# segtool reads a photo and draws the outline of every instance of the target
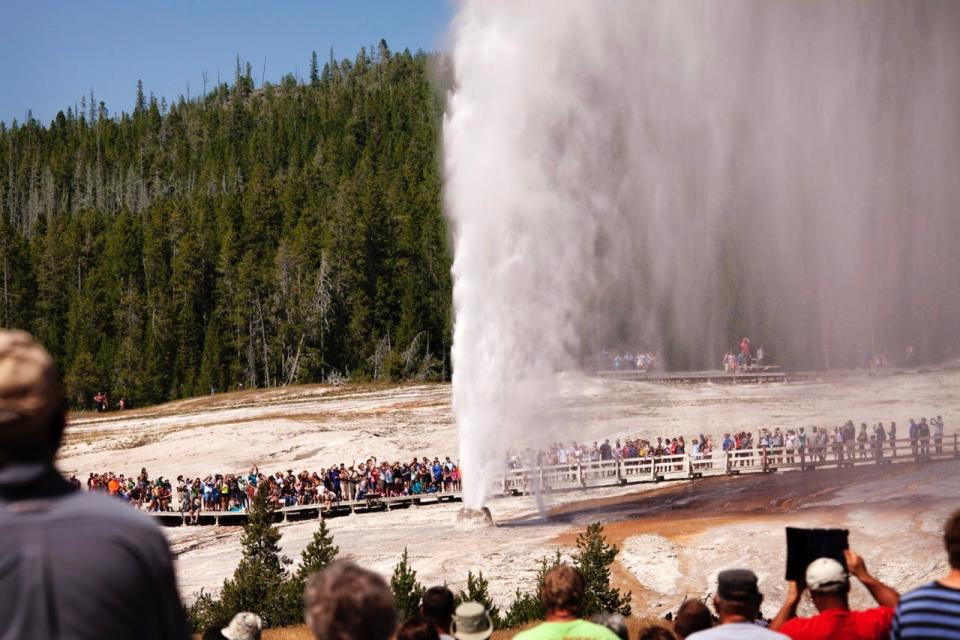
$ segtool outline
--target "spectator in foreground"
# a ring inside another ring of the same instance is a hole
[[[439,635],[439,640],[455,640],[451,634],[451,627],[455,606],[454,594],[445,586],[435,586],[427,590],[421,598],[420,615],[432,624]]]
[[[711,628],[713,624],[713,620],[712,615],[708,608],[702,601],[694,599],[683,602],[679,609],[676,617],[674,621],[674,632],[678,638],[682,640],[696,632],[705,630]]]
[[[849,573],[857,578],[868,590],[880,606],[862,611],[850,611],[848,599],[850,588],[849,575],[838,561],[830,558],[820,558],[812,562],[807,569],[805,577],[806,587],[810,589],[812,600],[819,613],[809,618],[796,618],[796,609],[804,588],[793,581],[789,583],[787,600],[771,624],[771,628],[797,640],[840,638],[847,638],[851,640],[884,639],[889,636],[894,610],[899,601],[898,593],[872,576],[867,570],[863,559],[848,548],[844,553]]]
[[[398,631],[397,640],[439,640],[439,635],[435,627],[431,622],[420,616],[416,616],[405,622]]]
[[[7,638],[145,639],[190,638],[185,616],[179,597],[168,543],[159,529],[148,518],[105,496],[81,492],[58,473],[53,464],[66,424],[66,411],[53,363],[48,353],[25,332],[0,330],[0,531],[0,554],[5,566],[0,576],[0,627]]]
[[[493,634],[493,626],[491,618],[483,605],[477,602],[464,602],[457,607],[451,627],[456,640],[485,640]]]
[[[317,640],[388,640],[393,637],[397,626],[397,616],[391,591],[382,577],[347,560],[336,560],[326,568],[310,577],[304,595],[306,623]]]
[[[717,590],[713,600],[720,622],[718,626],[691,634],[688,640],[723,640],[730,639],[785,640],[786,636],[767,629],[755,623],[763,598],[758,588],[757,576],[751,571],[743,569],[733,569],[719,572]]]
[[[221,635],[228,640],[260,640],[263,626],[262,619],[256,614],[249,612],[240,612],[235,615],[228,626],[221,630]]]
[[[895,611],[891,636],[894,640],[935,637],[947,640],[960,640],[960,509],[949,517],[945,525],[944,538],[950,569],[949,573],[941,579],[920,587],[902,597]]]
[[[587,640],[619,640],[615,633],[604,627],[580,618],[584,601],[584,582],[578,570],[568,564],[561,564],[545,574],[540,596],[546,610],[546,621],[537,626],[514,636],[515,640],[551,640],[565,638],[575,638]]]

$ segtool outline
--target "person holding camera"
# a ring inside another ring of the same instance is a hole
[[[822,557],[815,560],[806,568],[805,585],[790,581],[787,600],[769,627],[796,640],[811,640],[835,638],[843,638],[853,640],[878,640],[888,638],[896,607],[899,602],[899,594],[893,589],[878,580],[868,572],[861,557],[849,549],[844,549],[844,555],[849,572],[835,559]],[[849,605],[850,575],[855,576],[869,591],[879,606],[874,608],[858,611],[851,610]],[[796,617],[796,610],[803,592],[808,587],[811,597],[818,611],[817,615],[807,618]]]

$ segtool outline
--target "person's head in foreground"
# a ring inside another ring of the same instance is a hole
[[[720,625],[692,633],[688,636],[689,640],[704,640],[734,638],[783,639],[782,635],[769,630],[756,623],[757,617],[763,597],[759,589],[757,576],[751,570],[741,569],[730,569],[719,573],[717,581],[717,591],[712,600],[720,621]]]
[[[485,640],[493,634],[493,625],[491,619],[484,606],[477,602],[464,602],[456,608],[451,627],[452,633],[456,640]]]
[[[772,622],[770,626],[793,638],[888,638],[895,608],[900,599],[898,593],[878,580],[868,572],[862,558],[847,548],[844,552],[846,568],[837,560],[825,557],[819,558],[809,564],[805,573],[805,584],[789,582],[786,602]],[[879,607],[858,611],[851,611],[849,605],[850,575],[857,578],[871,594]],[[818,614],[809,618],[796,618],[796,610],[804,589],[809,589]]]
[[[221,635],[228,640],[260,640],[263,623],[261,617],[251,612],[240,612],[235,615],[228,626],[221,630]]]
[[[720,572],[718,576],[718,583],[717,592],[714,597],[714,604],[722,625],[734,622],[747,622],[755,620],[756,614],[760,607],[763,597],[758,588],[758,581],[756,575],[751,571],[744,569],[733,569]]]
[[[588,638],[598,640],[618,640],[618,636],[612,631],[604,627],[588,621],[580,619],[584,603],[585,591],[583,578],[577,569],[567,564],[560,564],[546,573],[540,593],[541,599],[546,610],[546,621],[540,625],[516,635],[514,640],[539,640],[546,637]]]
[[[65,426],[65,407],[53,362],[48,353],[25,332],[0,330],[0,465],[11,463],[43,463],[52,461],[59,447]]]
[[[681,640],[692,634],[712,627],[713,622],[712,615],[707,606],[700,600],[692,599],[684,602],[679,609],[674,622],[674,632]]]
[[[391,591],[382,577],[347,560],[337,560],[310,578],[304,592],[305,622],[317,640],[390,640],[397,628],[397,616]]]
[[[815,560],[806,568],[805,579],[806,586],[810,591],[812,599],[819,612],[833,608],[848,608],[848,596],[850,588],[849,577],[841,563],[834,559],[823,557]]]
[[[420,613],[423,618],[433,624],[439,634],[449,636],[455,607],[455,598],[451,590],[443,586],[435,586],[424,592],[421,600]]]
[[[415,616],[404,623],[400,628],[397,634],[397,640],[439,640],[440,636],[435,627],[432,623],[421,616]]]
[[[652,625],[641,630],[638,635],[638,640],[676,640],[677,636],[671,631],[665,627],[657,625]]]
[[[895,638],[915,638],[931,636],[935,633],[942,638],[960,638],[960,510],[956,510],[946,521],[943,538],[949,566],[948,573],[939,579],[921,586],[902,597],[896,609],[890,635]]]
[[[0,330],[0,531],[0,555],[5,566],[0,584],[0,601],[9,603],[0,619],[4,638],[58,638],[66,635],[91,638],[188,637],[187,624],[179,597],[168,542],[154,523],[112,498],[92,492],[81,492],[55,469],[53,462],[65,428],[65,405],[51,356],[26,332]],[[89,597],[93,594],[109,593],[111,597]]]

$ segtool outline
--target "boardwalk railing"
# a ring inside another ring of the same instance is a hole
[[[402,496],[386,497],[375,495],[359,500],[334,502],[329,508],[320,503],[288,506],[276,509],[273,516],[276,521],[293,521],[332,517],[354,513],[362,513],[388,511],[397,508],[406,508],[461,500],[462,492],[444,492]],[[247,511],[211,511],[203,510],[197,516],[196,525],[238,525],[246,523]],[[188,514],[177,511],[159,511],[146,513],[166,526],[177,526],[189,524],[191,519]]]
[[[695,479],[704,477],[753,473],[765,473],[787,470],[810,470],[822,467],[846,467],[907,462],[920,462],[960,458],[960,433],[947,436],[924,438],[913,441],[902,439],[875,444],[852,442],[802,448],[768,447],[715,452],[700,457],[689,454],[600,461],[512,469],[506,472],[495,488],[499,493],[517,495],[539,491],[546,492],[675,480]]]
[[[784,447],[741,449],[696,456],[689,454],[574,463],[510,469],[491,488],[494,494],[517,495],[606,487],[752,473],[766,473],[788,470],[810,470],[823,467],[842,467],[954,459],[960,458],[960,433],[947,436],[908,440],[885,441],[879,446],[856,442],[790,449]],[[412,507],[462,500],[462,492],[445,492],[393,497],[370,496],[362,500],[336,502],[328,508],[321,504],[297,505],[278,509],[275,513],[276,520],[301,520]],[[200,511],[196,524],[244,524],[247,516],[245,511]],[[188,524],[188,515],[180,512],[149,512],[150,516],[165,524],[174,526]]]

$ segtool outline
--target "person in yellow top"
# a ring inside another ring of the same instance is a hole
[[[540,595],[546,609],[546,620],[539,625],[514,636],[514,640],[620,640],[615,634],[607,628],[580,618],[584,600],[584,581],[578,570],[568,564],[561,564],[546,573]]]

